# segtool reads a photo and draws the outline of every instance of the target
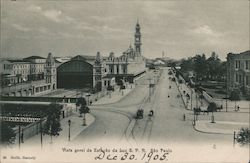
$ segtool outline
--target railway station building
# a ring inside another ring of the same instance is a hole
[[[136,25],[134,39],[134,48],[130,45],[128,49],[121,54],[120,56],[116,57],[114,53],[110,52],[109,56],[105,57],[99,52],[97,52],[96,56],[90,56],[78,55],[74,57],[69,61],[62,64],[57,68],[57,84],[58,88],[75,89],[77,88],[89,90],[102,91],[114,86],[115,84],[120,85],[124,85],[125,82],[132,83],[134,82],[134,80],[146,72],[145,59],[142,55],[141,46],[141,37],[140,26],[138,22]]]

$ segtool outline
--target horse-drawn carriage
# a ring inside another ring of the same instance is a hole
[[[142,119],[143,118],[144,110],[142,109],[138,109],[136,115],[136,119]]]

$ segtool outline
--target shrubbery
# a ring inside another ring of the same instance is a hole
[[[244,145],[248,145],[250,142],[250,132],[249,128],[241,128],[239,132],[237,134],[236,140],[239,144]]]

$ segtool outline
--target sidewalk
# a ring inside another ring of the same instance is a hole
[[[122,90],[120,90],[118,89],[113,92],[110,92],[112,93],[106,95],[98,100],[99,101],[95,101],[91,104],[94,105],[98,105],[109,104],[114,103],[119,101],[123,98],[127,96],[135,87],[134,85],[128,85],[128,87],[126,89]]]
[[[235,101],[225,100],[227,99],[222,99],[212,98],[215,103],[219,106],[223,105],[222,106],[223,110],[222,108],[221,112],[226,112],[245,113],[249,113],[250,111],[250,101],[236,101],[236,106],[237,106],[241,107],[239,111],[235,111]],[[191,100],[187,100],[187,98],[184,94],[184,91],[190,95],[191,97],[191,93],[193,96],[192,97],[192,108],[196,106],[196,94],[194,90],[186,85],[185,83],[180,84],[179,82],[178,84],[178,80],[176,80],[176,84],[179,91],[182,96],[185,107],[187,110],[191,110]],[[202,99],[198,98],[198,105],[202,110],[206,110],[209,104],[208,103],[205,99]],[[226,108],[227,105],[227,110]],[[191,92],[192,89],[192,93]],[[202,109],[203,108],[205,109]]]
[[[182,83],[183,84],[178,83],[178,80],[176,80],[176,83],[175,81],[178,90],[181,95],[182,100],[183,98],[183,102],[184,104],[186,109],[188,110],[192,110],[191,108],[197,107],[195,106],[197,105],[198,107],[199,105],[202,110],[206,110],[206,109],[208,106],[208,102],[206,100],[202,99],[199,98],[199,94],[196,95],[196,93],[193,88],[189,88],[186,84]],[[187,93],[190,97],[189,101],[186,95]],[[197,102],[196,100],[197,97]],[[185,95],[184,93],[185,91]],[[192,94],[192,98],[191,96]],[[192,101],[192,105],[191,103]]]
[[[225,100],[227,99],[221,99],[213,98],[215,103],[219,104],[217,105],[222,105],[223,107],[224,112],[226,110],[226,106],[227,106],[229,111],[234,111],[235,109],[235,101]],[[244,112],[250,112],[250,101],[242,100],[240,101],[236,101],[236,106],[239,106],[240,107],[240,111],[241,110]]]
[[[250,125],[247,123],[239,122],[221,121],[215,121],[215,123],[211,123],[211,121],[205,120],[198,120],[197,122],[196,120],[196,125],[194,127],[195,130],[200,132],[213,134],[217,134],[232,135],[233,135],[235,130],[236,134],[242,127],[247,127]]]
[[[91,124],[95,121],[95,118],[90,114],[86,114],[86,126],[83,126],[83,117],[79,117],[79,114],[75,113],[72,114],[72,115],[61,120],[61,127],[62,129],[59,136],[51,138],[53,143],[51,145],[51,140],[50,136],[46,135],[43,135],[43,147],[49,147],[57,145],[67,145],[69,142],[68,137],[69,139],[69,129],[68,120],[71,120],[70,131],[70,139],[71,141],[77,137],[77,135],[78,135]],[[28,147],[32,145],[39,146],[41,145],[41,135],[39,132],[39,134],[32,137],[24,141],[24,144],[21,144],[21,146]]]

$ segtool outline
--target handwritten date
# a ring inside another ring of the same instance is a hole
[[[128,152],[123,153],[122,155],[114,154],[106,154],[105,151],[102,150],[101,153],[97,154],[99,155],[95,157],[95,160],[122,160],[126,161],[131,160],[129,161],[136,160],[141,160],[149,162],[149,161],[154,160],[167,161],[167,157],[169,154],[168,152],[157,154],[159,153],[154,153],[153,151],[146,153],[148,152],[143,152],[141,155],[137,154],[136,155],[132,153]]]

